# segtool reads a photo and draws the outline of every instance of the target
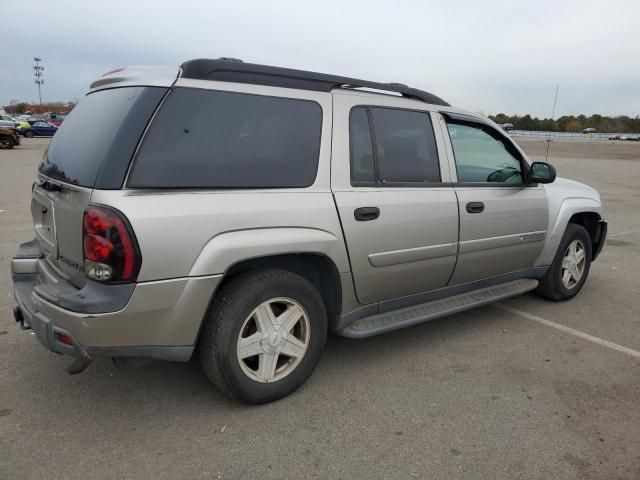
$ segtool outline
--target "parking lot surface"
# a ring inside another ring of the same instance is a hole
[[[589,280],[577,298],[565,303],[551,303],[532,294],[363,341],[331,337],[318,369],[299,391],[279,402],[253,407],[228,401],[209,384],[197,363],[152,363],[136,368],[119,369],[108,359],[99,360],[80,376],[70,376],[63,370],[71,361],[45,350],[30,333],[19,330],[13,320],[10,260],[18,243],[33,238],[29,209],[31,183],[48,139],[25,139],[17,149],[0,151],[0,479],[133,479],[300,478],[585,479],[640,479],[640,145],[605,142],[552,142],[550,159],[560,175],[587,183],[601,191],[610,232],[602,256],[593,264]],[[546,144],[540,139],[517,140],[536,159],[544,159]]]

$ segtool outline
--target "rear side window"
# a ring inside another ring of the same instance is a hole
[[[103,90],[92,93],[83,98],[67,117],[53,137],[41,164],[38,170],[44,175],[80,186],[110,189],[118,189],[122,187],[123,180],[137,144],[151,116],[167,89],[155,87],[127,87]]]
[[[392,108],[358,107],[351,110],[350,118],[351,178],[353,185],[365,185],[374,183],[383,185],[401,183],[421,184],[429,182],[441,182],[437,148],[429,113]]]
[[[136,188],[250,188],[307,187],[315,182],[320,148],[322,113],[320,105],[313,101],[187,88],[175,88],[164,102],[145,137],[129,177],[128,186]]]

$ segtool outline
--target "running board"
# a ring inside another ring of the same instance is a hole
[[[353,338],[363,338],[399,329],[453,314],[522,294],[535,289],[538,285],[538,280],[532,279],[519,279],[505,283],[472,291],[467,293],[457,295],[393,311],[373,315],[358,320],[337,332],[338,335]]]

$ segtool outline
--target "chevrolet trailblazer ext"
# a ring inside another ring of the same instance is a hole
[[[557,178],[552,165],[531,161],[494,122],[455,108],[432,94],[395,83],[381,83],[246,63],[231,59],[186,61],[180,68],[136,67],[110,72],[97,81],[61,127],[45,153],[33,187],[31,207],[36,238],[20,246],[12,264],[16,320],[51,351],[76,357],[68,371],[79,373],[96,357],[143,357],[186,362],[196,352],[208,377],[225,395],[251,402],[266,402],[286,396],[306,381],[321,357],[328,331],[356,339],[401,328],[534,290],[552,300],[567,300],[580,291],[607,235],[598,192],[584,184]]]

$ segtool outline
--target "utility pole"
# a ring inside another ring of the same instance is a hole
[[[38,57],[34,57],[33,59],[35,63],[34,67],[33,65],[35,82],[38,86],[39,98],[39,103],[42,104],[41,85],[44,84],[44,79],[43,74],[44,66],[40,65],[40,62],[42,62],[42,59]]]

